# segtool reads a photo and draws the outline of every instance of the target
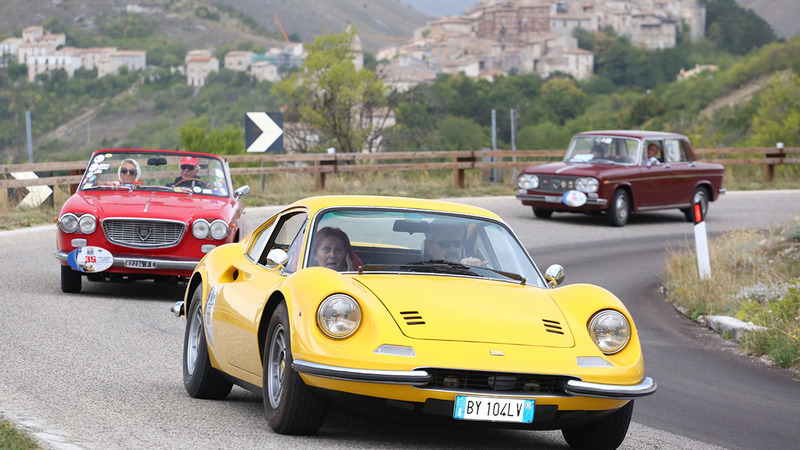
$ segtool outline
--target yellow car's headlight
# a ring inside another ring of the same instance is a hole
[[[335,294],[328,297],[320,304],[317,314],[317,321],[319,326],[325,334],[333,338],[344,338],[354,333],[360,324],[361,316],[360,307],[354,298],[344,294]]]
[[[589,323],[588,330],[591,337],[600,350],[605,354],[613,354],[622,350],[627,344],[630,338],[631,330],[630,324],[626,317],[618,311],[610,310],[603,310],[594,315]]]

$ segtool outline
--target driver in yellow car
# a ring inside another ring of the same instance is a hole
[[[181,158],[179,166],[181,171],[180,174],[170,186],[176,187],[180,186],[192,188],[197,187],[203,188],[208,185],[203,180],[198,177],[200,167],[198,158],[187,156]]]

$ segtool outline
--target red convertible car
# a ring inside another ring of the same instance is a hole
[[[233,191],[229,167],[225,159],[209,154],[160,150],[114,150],[99,150],[92,155],[77,191],[63,205],[57,218],[58,226],[55,256],[61,262],[61,288],[63,292],[80,292],[84,276],[91,281],[132,281],[140,279],[175,282],[190,276],[198,262],[205,254],[220,245],[237,241],[246,234],[241,197],[250,192],[247,185]]]
[[[548,218],[555,212],[605,212],[608,223],[613,226],[622,226],[627,223],[631,213],[663,209],[679,208],[690,222],[694,220],[691,205],[699,203],[704,217],[710,201],[715,201],[722,192],[723,165],[698,162],[687,137],[679,134],[647,131],[618,131],[587,131],[575,135],[562,162],[533,166],[524,169],[518,177],[519,192],[516,197],[526,206],[531,206],[536,218]]]

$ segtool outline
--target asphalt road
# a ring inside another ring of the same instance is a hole
[[[183,390],[180,364],[184,322],[167,311],[183,293],[182,288],[141,282],[127,285],[87,283],[79,296],[60,293],[58,265],[52,253],[55,243],[55,226],[0,232],[0,286],[0,415],[25,429],[48,447],[61,449],[156,448],[397,448],[401,447],[440,448],[531,447],[549,449],[567,448],[559,433],[504,430],[470,430],[401,425],[363,419],[333,409],[318,436],[301,438],[276,435],[267,428],[260,398],[237,387],[225,401],[192,400]],[[489,208],[508,220],[542,269],[559,262],[567,268],[567,283],[590,282],[608,288],[625,302],[637,322],[644,347],[646,370],[660,384],[657,394],[637,401],[632,426],[622,448],[795,448],[800,438],[800,386],[787,371],[771,368],[739,354],[731,344],[677,314],[658,291],[665,247],[691,244],[693,229],[678,211],[635,215],[624,229],[607,227],[602,217],[556,214],[549,220],[538,220],[512,197],[457,199]],[[706,224],[712,234],[736,227],[766,228],[800,213],[800,191],[730,192],[711,205]],[[246,214],[251,227],[265,219],[276,208],[254,208]]]

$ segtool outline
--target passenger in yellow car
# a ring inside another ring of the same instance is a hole
[[[462,257],[466,233],[463,224],[449,221],[445,219],[436,219],[430,223],[425,242],[425,260],[439,260],[476,266],[485,265],[486,262],[474,257]]]
[[[311,266],[322,266],[339,271],[351,271],[362,263],[353,253],[350,241],[346,233],[339,228],[325,227],[318,230],[314,239],[311,251]]]

